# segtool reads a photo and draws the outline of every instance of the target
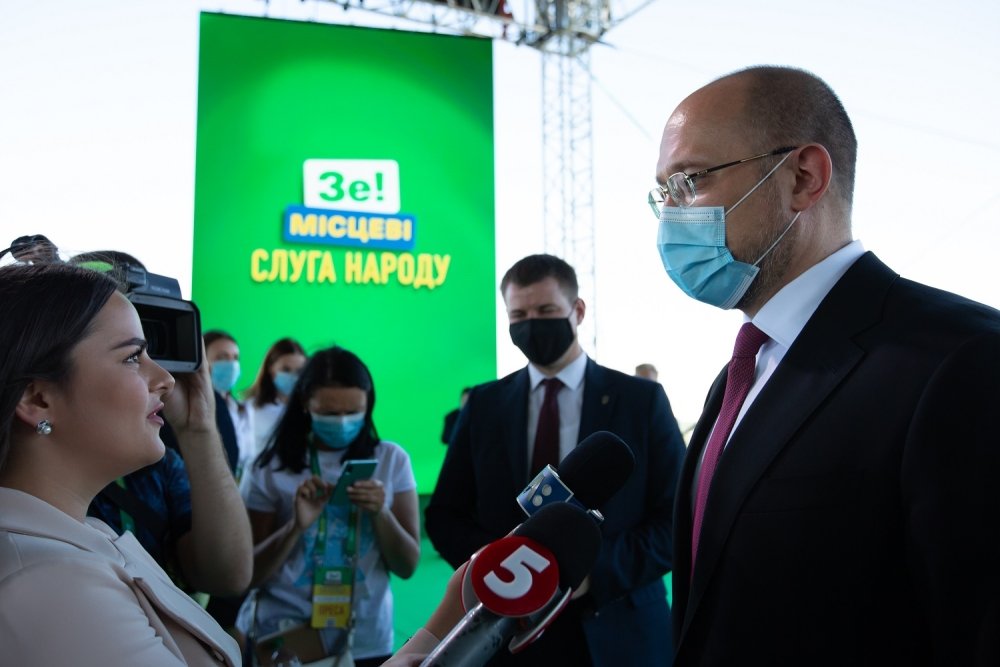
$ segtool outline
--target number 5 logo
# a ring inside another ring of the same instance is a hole
[[[487,546],[475,557],[470,565],[471,578],[474,592],[487,609],[503,616],[525,616],[542,608],[557,594],[559,579],[558,566],[552,553],[545,547],[521,536],[508,536]]]
[[[500,597],[510,600],[521,598],[529,593],[533,580],[532,570],[539,573],[543,572],[550,564],[549,560],[536,552],[526,545],[522,545],[501,562],[501,566],[513,575],[513,581],[505,582],[493,571],[489,572],[484,579],[485,585]]]

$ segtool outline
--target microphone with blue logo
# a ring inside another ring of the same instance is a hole
[[[549,465],[542,469],[516,498],[518,504],[529,517],[541,508],[554,503],[564,502],[575,506],[590,514],[598,523],[603,521],[601,509],[625,483],[634,469],[635,461],[632,451],[622,439],[609,431],[598,431],[588,436],[560,462],[558,470]]]

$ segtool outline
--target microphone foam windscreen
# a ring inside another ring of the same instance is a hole
[[[558,468],[559,477],[574,494],[577,500],[589,509],[600,509],[625,483],[631,474],[635,465],[635,459],[631,450],[625,442],[615,434],[605,431],[597,431],[586,438],[562,460]]]
[[[566,503],[554,503],[541,508],[514,530],[514,534],[530,539],[548,548],[555,557],[559,568],[560,586],[564,589],[577,587],[592,569],[596,562],[601,548],[601,534],[597,525],[587,513],[579,508]]]

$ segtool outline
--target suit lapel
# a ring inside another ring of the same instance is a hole
[[[692,581],[681,637],[688,627],[723,552],[728,536],[744,502],[770,465],[804,422],[828,397],[864,356],[864,351],[854,341],[855,337],[881,319],[885,295],[897,276],[870,253],[866,253],[848,271],[820,304],[732,435],[716,470],[706,509],[699,545],[698,566]],[[699,449],[708,435],[719,409],[718,404],[705,413],[696,430],[700,438]],[[686,493],[689,497],[698,452],[691,451],[685,467]],[[690,497],[681,498],[689,513],[686,522],[690,534]],[[690,535],[684,540],[690,550]],[[720,403],[723,389],[716,392]]]
[[[675,497],[674,525],[675,530],[674,572],[691,573],[691,562],[693,507],[693,486],[701,455],[722,404],[728,369],[728,364],[722,370],[713,383],[705,402],[702,416],[697,423],[691,436],[683,464]],[[673,579],[673,586],[675,605],[687,609],[691,606],[683,604],[690,594],[690,579],[684,575]]]
[[[605,369],[592,360],[588,358],[584,378],[584,389],[577,443],[596,431],[605,430],[609,428],[614,405],[617,394],[609,390],[607,373]]]
[[[528,469],[527,452],[528,448],[527,419],[527,411],[530,386],[530,379],[527,367],[510,376],[510,381],[505,384],[497,401],[497,406],[510,406],[510,411],[500,421],[501,436],[498,441],[504,443],[507,449],[506,459],[509,463],[513,494],[519,493],[528,482]]]

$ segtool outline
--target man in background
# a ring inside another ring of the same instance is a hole
[[[503,536],[526,518],[514,498],[547,463],[556,466],[580,441],[596,431],[609,430],[622,438],[635,454],[635,470],[623,488],[605,505],[601,555],[589,578],[589,591],[571,603],[540,639],[515,657],[502,648],[490,664],[597,666],[668,665],[671,657],[670,616],[662,578],[672,567],[672,519],[675,483],[685,447],[662,387],[598,365],[583,352],[576,332],[586,313],[573,267],[552,255],[533,255],[516,262],[500,283],[510,322],[511,339],[528,358],[528,366],[504,378],[473,388],[459,418],[433,495],[426,512],[426,530],[437,551],[455,568],[486,544]]]
[[[643,363],[636,366],[634,376],[644,378],[653,381],[658,381],[658,372],[655,366],[649,363]]]

